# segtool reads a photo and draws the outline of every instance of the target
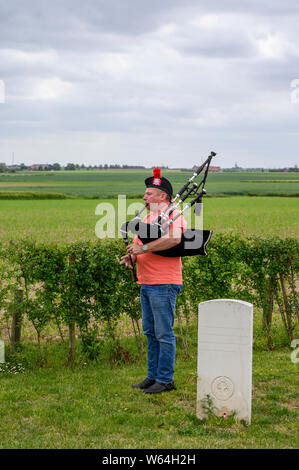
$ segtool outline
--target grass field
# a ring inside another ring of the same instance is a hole
[[[285,347],[288,343],[280,319],[273,329],[278,347],[273,351],[267,351],[265,335],[261,330],[261,314],[255,310],[254,328],[252,425],[248,426],[232,418],[225,419],[215,417],[200,422],[196,417],[196,324],[191,325],[192,338],[188,358],[178,337],[175,381],[178,390],[157,396],[149,396],[131,388],[131,384],[143,379],[145,375],[145,358],[138,357],[135,339],[129,334],[121,335],[122,343],[130,352],[129,361],[118,363],[111,361],[108,345],[104,345],[100,362],[89,362],[79,349],[76,354],[77,362],[73,368],[64,365],[68,344],[58,344],[45,336],[42,347],[46,362],[41,365],[38,350],[31,333],[24,335],[24,342],[18,355],[8,354],[6,372],[0,372],[0,448],[15,449],[79,448],[86,449],[143,449],[290,448],[298,448],[298,365],[290,360],[291,348]],[[67,172],[0,175],[0,192],[31,191],[51,192],[77,196],[73,199],[45,200],[0,199],[0,241],[28,237],[47,242],[68,242],[80,240],[96,240],[95,227],[100,216],[95,213],[98,203],[112,204],[117,222],[118,202],[114,194],[143,194],[146,172],[103,171],[99,172]],[[210,174],[207,189],[213,196],[204,200],[204,227],[217,232],[232,230],[249,235],[298,237],[298,200],[294,197],[265,197],[266,194],[298,195],[299,174],[280,173],[238,174]],[[164,174],[174,181],[174,188],[179,189],[189,176],[190,172],[174,171]],[[127,205],[143,202],[140,197],[127,200]],[[241,194],[240,196],[216,197],[231,194]],[[260,195],[248,197],[248,193]],[[125,325],[126,334],[130,325]]]
[[[114,199],[97,200],[79,199],[67,199],[63,200],[0,200],[0,239],[5,240],[30,236],[39,240],[50,241],[96,240],[95,227],[101,216],[95,214],[96,206],[102,202],[112,205],[115,209],[115,226],[117,231],[117,215],[118,201]],[[243,197],[218,198],[216,197],[204,199],[204,227],[212,229],[215,233],[226,230],[234,230],[249,234],[256,234],[265,236],[276,235],[283,237],[298,237],[299,233],[298,220],[299,211],[297,198],[269,197]],[[133,203],[142,203],[142,198],[134,200],[127,199],[127,206]],[[132,215],[126,219],[131,219]]]
[[[86,171],[80,170],[74,171],[38,172],[19,172],[15,174],[0,174],[0,192],[30,191],[62,193],[71,196],[104,198],[102,197],[114,197],[120,194],[125,194],[129,197],[136,197],[144,194],[144,179],[151,175],[152,170],[100,170]],[[290,196],[299,195],[299,172],[287,173],[281,172],[227,172],[215,173],[209,172],[206,188],[209,195],[286,195]],[[162,174],[171,181],[175,192],[179,190],[192,175],[192,171],[170,170],[162,170]],[[201,174],[195,181],[200,182]]]
[[[0,447],[12,449],[82,448],[89,449],[170,449],[263,448],[267,449],[282,448],[298,448],[298,365],[291,361],[289,347],[270,352],[254,348],[253,361],[252,424],[248,426],[230,417],[225,420],[216,416],[200,422],[196,417],[196,332],[194,328],[189,358],[185,356],[182,346],[178,341],[175,380],[177,390],[156,396],[147,396],[140,390],[132,390],[131,385],[143,379],[146,373],[145,358],[135,357],[136,350],[134,338],[127,338],[126,346],[131,352],[131,361],[119,365],[108,360],[97,363],[87,362],[79,353],[76,366],[71,368],[63,366],[66,345],[48,344],[44,346],[44,352],[48,364],[37,368],[35,361],[37,357],[36,346],[26,345],[17,359],[26,371],[16,374],[20,367],[17,362],[10,373],[0,373]]]

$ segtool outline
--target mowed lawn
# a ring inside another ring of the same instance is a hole
[[[29,370],[26,365],[24,373],[0,373],[0,448],[15,449],[68,449],[171,449],[262,448],[266,449],[285,448],[293,449],[298,448],[298,365],[291,361],[289,348],[272,351],[253,351],[252,421],[250,426],[230,417],[226,419],[215,417],[202,421],[196,419],[196,334],[194,330],[193,344],[189,357],[185,356],[182,347],[178,342],[175,378],[176,390],[156,396],[148,396],[140,390],[132,389],[131,385],[143,379],[146,373],[145,358],[118,365],[109,362],[90,363],[79,357],[75,367],[67,367],[59,362],[58,346],[46,346],[44,352],[48,361],[47,365]],[[128,347],[133,352],[132,344]]]
[[[298,448],[299,443],[298,432],[298,364],[291,361],[292,348],[284,347],[269,352],[259,345],[261,334],[261,315],[255,311],[255,324],[253,360],[252,421],[250,427],[233,419],[212,418],[201,422],[196,417],[196,342],[197,334],[195,324],[187,358],[182,345],[178,339],[175,379],[177,390],[157,396],[147,396],[141,390],[132,390],[131,385],[144,378],[146,371],[145,358],[137,357],[137,349],[133,337],[122,338],[122,343],[131,352],[130,361],[116,364],[106,357],[95,363],[89,361],[78,351],[76,364],[72,367],[65,367],[65,359],[68,345],[45,342],[42,352],[48,361],[42,366],[38,365],[37,345],[28,341],[19,355],[8,357],[9,373],[0,373],[0,448],[15,449],[79,448],[86,449],[139,449],[262,448]],[[46,242],[70,242],[80,240],[97,240],[94,227],[101,218],[100,211],[110,210],[109,223],[114,219],[117,236],[118,217],[118,199],[16,200],[0,200],[0,241],[27,237]],[[284,197],[257,197],[236,196],[232,197],[213,197],[204,199],[203,225],[216,233],[231,230],[250,235],[298,237],[298,202],[296,198]],[[127,206],[137,202],[142,206],[142,199],[126,199]],[[19,361],[24,367],[24,372],[16,373],[19,369]]]
[[[63,241],[68,242],[82,240],[97,240],[95,229],[97,223],[107,217],[114,228],[115,237],[119,234],[118,206],[125,203],[115,199],[66,199],[62,200],[0,200],[0,241],[18,238],[31,237],[38,240],[58,242]],[[205,198],[203,208],[203,227],[214,231],[214,233],[231,230],[238,231],[251,235],[255,234],[265,236],[298,237],[299,231],[298,221],[299,207],[297,198],[277,197],[251,197],[241,196],[224,198],[219,197]],[[126,200],[127,207],[132,209],[131,214],[136,212],[138,206],[132,204],[143,206],[142,198]],[[133,217],[122,212],[122,219],[128,220]],[[194,212],[189,210],[185,214],[194,218]],[[193,225],[193,220],[189,221],[189,225]]]

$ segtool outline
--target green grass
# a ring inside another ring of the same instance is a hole
[[[32,191],[0,191],[0,199],[9,200],[13,199],[14,200],[20,200],[24,199],[28,200],[41,199],[65,199],[71,196],[66,196],[65,194],[57,193],[53,193],[55,192],[50,193],[43,191],[39,192],[35,191],[31,192]]]
[[[196,330],[194,327],[189,358],[185,355],[178,339],[175,382],[178,390],[155,396],[148,396],[140,390],[132,389],[131,385],[144,378],[146,371],[145,358],[138,358],[134,338],[127,338],[123,344],[135,359],[131,362],[117,364],[109,361],[107,353],[100,363],[87,362],[78,350],[76,366],[68,367],[64,365],[66,345],[50,343],[44,345],[44,352],[48,363],[42,367],[37,367],[38,357],[37,348],[29,343],[24,345],[19,357],[9,355],[8,360],[21,360],[26,370],[22,373],[0,373],[0,447],[12,449],[50,448],[119,449],[153,449],[278,448],[298,448],[298,364],[291,363],[289,347],[269,352],[255,347],[253,357],[253,380],[252,423],[248,426],[233,418],[223,419],[215,417],[200,422],[196,417]]]
[[[31,237],[43,241],[57,241],[96,240],[95,225],[102,217],[94,213],[96,208],[99,203],[111,204],[115,209],[116,216],[118,203],[116,199],[95,200],[81,199],[66,199],[64,200],[0,200],[0,239],[4,240],[27,237]],[[256,234],[264,236],[277,235],[283,237],[298,237],[299,232],[298,223],[298,202],[296,198],[269,197],[243,197],[217,198],[205,198],[204,203],[204,227],[211,229],[216,232],[228,230],[241,231],[250,235]],[[127,199],[127,206],[137,202],[142,205],[142,198],[134,200]],[[187,217],[194,212],[189,210],[185,213]],[[115,218],[115,226],[117,230],[117,219]],[[129,220],[132,216],[128,216],[125,220]]]
[[[75,367],[66,367],[67,345],[59,344],[46,335],[43,340],[43,355],[46,361],[41,362],[32,330],[27,336],[20,352],[13,356],[8,350],[6,372],[0,372],[0,447],[9,449],[80,448],[106,449],[133,448],[155,449],[242,448],[298,448],[298,365],[291,362],[286,334],[279,321],[274,322],[273,328],[275,351],[267,351],[265,335],[261,330],[260,320],[256,315],[254,330],[252,423],[249,427],[231,418],[224,420],[215,417],[201,422],[196,417],[196,330],[193,326],[189,357],[186,357],[179,336],[177,342],[176,379],[177,391],[156,396],[147,396],[139,390],[132,390],[131,384],[143,379],[146,373],[145,358],[138,357],[134,337],[121,335],[122,345],[131,352],[131,362],[111,362],[108,345],[104,345],[100,362],[89,362],[78,347]],[[298,183],[289,180],[299,179],[299,174],[280,173],[239,174],[210,174],[207,189],[210,194],[233,194],[239,192],[244,196],[226,198],[218,197],[206,198],[204,202],[204,226],[218,232],[232,229],[249,235],[258,234],[266,237],[273,235],[298,237],[298,204],[296,198],[270,197],[245,197],[246,191],[263,195],[272,192],[294,195],[298,192]],[[111,203],[117,212],[117,199],[95,199],[29,200],[0,200],[0,240],[6,240],[28,236],[43,241],[56,241],[97,240],[93,229],[100,216],[95,214],[96,207],[100,202]],[[142,194],[144,190],[144,178],[148,176],[148,171],[67,172],[47,173],[41,172],[0,176],[0,191],[41,191],[88,197],[106,197],[115,194]],[[166,174],[178,189],[190,176],[190,172],[173,171]],[[126,201],[142,203],[142,198]]]
[[[4,192],[25,191],[49,192],[63,193],[70,196],[91,197],[101,198],[106,197],[115,197],[119,194],[125,194],[131,197],[141,196],[144,192],[144,179],[152,174],[152,169],[146,170],[105,170],[83,171],[29,172],[19,172],[15,174],[0,174],[0,191]],[[227,172],[215,173],[209,172],[206,188],[209,195],[258,195],[262,196],[269,195],[281,195],[292,196],[299,195],[299,172],[289,173],[255,172]],[[192,175],[192,171],[170,170],[162,170],[162,174],[171,181],[175,192],[179,190]],[[201,175],[195,180],[200,181]]]

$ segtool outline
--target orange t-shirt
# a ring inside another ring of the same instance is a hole
[[[182,268],[181,257],[165,257],[151,252],[147,252],[143,254],[137,255],[137,272],[138,284],[147,284],[151,285],[162,284],[182,284]],[[185,231],[187,224],[182,215],[171,224],[170,229],[173,227],[178,227]],[[157,218],[157,214],[148,213],[142,221],[146,223],[151,223]],[[143,245],[140,240],[136,235],[133,242]],[[172,215],[175,216],[178,212],[175,210]]]

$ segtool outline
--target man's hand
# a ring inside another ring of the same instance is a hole
[[[124,255],[121,259],[120,263],[118,264],[125,264],[129,269],[133,269],[133,267],[130,260],[130,255]],[[132,261],[134,262],[136,258],[135,256],[131,256]]]
[[[136,244],[138,243],[134,243],[132,244],[127,246],[127,253],[132,256],[132,255],[136,255],[144,253],[143,248],[142,250],[142,245]]]

